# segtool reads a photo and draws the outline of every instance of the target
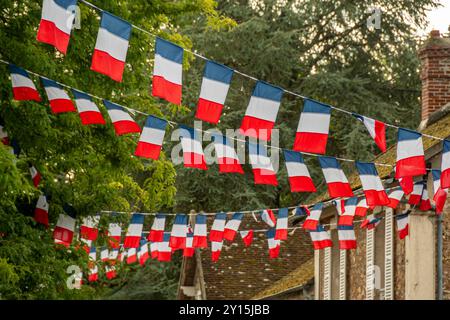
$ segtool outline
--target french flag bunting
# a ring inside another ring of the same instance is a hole
[[[6,131],[4,127],[4,124],[3,119],[0,118],[0,139],[1,143],[7,146],[10,144],[8,133]]]
[[[288,209],[286,208],[280,208],[277,215],[276,224],[275,240],[285,240],[287,239],[288,231]]]
[[[103,11],[100,26],[92,59],[91,70],[95,71],[108,76],[115,81],[121,82],[126,61],[126,59],[132,27],[131,24],[107,12]]]
[[[75,17],[75,7],[77,3],[77,0],[44,0],[43,2],[41,19],[37,35],[37,40],[40,42],[52,45],[62,53],[66,54],[72,28]]]
[[[194,253],[195,253],[195,249],[193,246],[193,233],[189,232],[188,234],[187,232],[186,242],[186,246],[183,250],[183,256],[186,257],[193,257]]]
[[[349,183],[346,176],[341,168],[339,163],[336,158],[330,157],[320,156],[319,160],[328,188],[328,192],[331,198],[351,197],[353,196],[353,192]]]
[[[398,178],[399,184],[406,195],[409,195],[413,190],[414,185],[414,181],[413,177],[406,177],[402,178]]]
[[[228,221],[227,221],[225,225],[223,237],[224,239],[229,241],[233,241],[235,237],[243,218],[243,213],[237,212],[232,215],[232,218]]]
[[[305,220],[303,224],[303,229],[311,231],[316,230],[319,223],[319,221],[322,211],[323,207],[323,203],[316,203],[311,210],[309,215]]]
[[[212,241],[221,242],[223,239],[223,235],[227,216],[226,213],[216,213],[215,218],[209,234],[209,240]]]
[[[253,230],[247,230],[245,231],[240,231],[240,234],[245,246],[247,247],[250,246],[253,240],[254,233]]]
[[[269,256],[271,259],[276,258],[279,256],[280,246],[280,240],[276,240],[275,237],[275,233],[276,233],[274,228],[270,228],[266,233],[267,239],[268,240]]]
[[[89,254],[91,246],[92,246],[92,240],[89,240],[82,238],[79,239],[81,243],[81,248],[88,254]]]
[[[351,226],[353,225],[354,215],[355,217],[358,202],[358,198],[356,197],[351,197],[353,198],[346,199],[344,203],[345,203],[345,210],[340,216],[338,221],[338,225]]]
[[[54,239],[59,241],[64,245],[67,247],[72,243],[75,227],[76,220],[72,217],[66,214],[60,214],[58,219],[53,233],[53,237]]]
[[[127,251],[127,258],[126,263],[128,264],[132,264],[136,262],[137,262],[137,249],[135,248],[129,248]]]
[[[332,241],[329,232],[326,231],[323,226],[319,225],[318,225],[316,229],[317,230],[313,230],[309,231],[312,241],[314,250],[320,250],[328,247],[332,247]]]
[[[431,203],[429,197],[427,187],[427,185],[424,181],[424,185],[421,199],[419,207],[419,210],[423,211],[427,211],[432,209]]]
[[[421,202],[424,186],[424,185],[423,181],[419,181],[414,183],[413,190],[409,196],[408,203],[411,205],[416,205],[414,206],[420,205],[420,200]]]
[[[111,249],[109,252],[108,259],[110,262],[111,263],[115,263],[115,261],[119,259],[119,249]]]
[[[47,197],[44,195],[40,195],[37,202],[34,215],[34,220],[38,223],[42,224],[47,227],[48,227],[49,223],[48,214],[49,209],[49,205],[47,201]]]
[[[443,211],[444,206],[448,195],[448,189],[443,189],[441,186],[441,172],[442,171],[433,169],[432,172],[434,193],[433,198],[434,203],[435,201],[435,209],[437,214],[441,214]]]
[[[158,257],[159,243],[163,241],[163,238],[161,241],[157,242],[150,242],[150,254],[152,259],[157,259]],[[164,238],[164,235],[163,236]]]
[[[145,239],[141,239],[138,255],[139,262],[141,266],[144,266],[149,257],[148,247],[148,243]]]
[[[297,151],[308,152],[319,154],[326,154],[326,148],[329,132],[331,113],[331,108],[324,104],[312,100],[306,99],[304,103],[304,107],[300,117],[294,144],[293,150]]]
[[[250,142],[248,143],[249,153],[249,160],[252,166],[252,170],[254,175],[254,180],[255,184],[264,184],[277,186],[278,184],[275,171],[272,165],[270,157],[268,156],[267,149],[261,144],[255,144]]]
[[[186,238],[188,226],[187,227],[188,216],[184,214],[178,214],[175,216],[175,220],[173,224],[171,234],[169,246],[174,250],[180,249],[184,249],[186,245]]]
[[[207,248],[207,233],[206,216],[201,214],[197,214],[194,229],[194,235],[193,244],[194,248]]]
[[[54,81],[43,77],[40,78],[42,82],[45,90],[53,113],[55,114],[69,112],[76,112],[75,106],[70,98],[61,85]]]
[[[244,172],[240,163],[239,158],[235,150],[233,141],[229,138],[220,134],[213,134],[214,147],[216,155],[218,159],[219,171],[223,173],[238,173],[243,174]]]
[[[357,245],[355,234],[353,226],[341,226],[337,226],[338,231],[339,247],[339,249],[343,250],[347,250],[356,249]]]
[[[271,133],[274,126],[281,101],[283,90],[280,88],[273,86],[262,81],[258,81],[254,89],[239,131],[244,135],[263,140],[270,141],[271,137]]]
[[[358,201],[355,212],[355,216],[365,217],[367,213],[368,209],[369,211],[369,206],[368,206],[365,198],[363,197]]]
[[[153,116],[148,116],[148,117],[144,126],[135,151],[135,155],[141,157],[146,158],[150,158],[156,160],[158,159],[161,151],[166,130],[167,125],[167,121]]]
[[[212,262],[216,262],[219,260],[221,252],[223,245],[223,241],[218,242],[216,241],[212,241],[211,244],[211,256]]]
[[[196,168],[204,170],[208,169],[203,151],[202,143],[197,131],[193,128],[191,128],[184,126],[179,126],[182,130],[181,140],[181,144],[183,152],[183,161],[185,167]]]
[[[152,95],[166,100],[174,104],[180,105],[182,96],[182,78],[183,48],[158,37],[156,38],[154,67],[152,85]]]
[[[408,213],[406,214],[397,215],[396,217],[396,221],[398,234],[400,239],[404,239],[409,233],[409,214]]]
[[[441,188],[445,189],[450,188],[450,141],[448,140],[444,140],[443,143],[442,155],[441,164]]]
[[[391,191],[388,196],[389,200],[389,204],[388,202],[387,206],[395,210],[405,194],[401,187],[399,187],[392,190]]]
[[[115,266],[111,265],[112,266],[106,265],[105,268],[106,278],[109,280],[114,279],[117,275],[116,271]]]
[[[293,151],[284,150],[284,154],[287,171],[290,185],[291,192],[316,192],[316,189],[312,180],[308,169],[302,157],[301,153]]]
[[[199,119],[210,123],[217,124],[220,118],[234,71],[231,69],[225,66],[212,61],[208,60],[205,67],[197,109],[195,117]]]
[[[40,102],[41,98],[36,88],[34,83],[29,76],[28,72],[23,69],[12,64],[9,64],[9,67],[11,78],[13,94],[15,100],[24,101],[22,100],[29,101],[35,101]]]
[[[261,218],[270,228],[274,228],[276,225],[276,219],[274,214],[272,210],[270,209],[266,209],[261,212]]]
[[[298,207],[297,207],[293,210],[294,214],[296,217],[309,216],[310,214],[310,212],[307,206],[300,206]]]
[[[107,100],[102,100],[107,110],[113,124],[117,136],[118,135],[122,135],[130,133],[139,133],[142,131],[137,123],[136,123],[125,109],[125,108],[121,106],[111,102]]]
[[[89,260],[93,262],[97,261],[97,255],[96,248],[97,247],[94,246],[90,247],[90,248],[88,256]]]
[[[19,144],[17,140],[13,138],[13,140],[12,138],[10,144],[12,148],[11,151],[10,149],[11,154],[15,155],[16,157],[20,157],[19,156],[21,152],[21,149]]]
[[[108,229],[108,242],[110,247],[116,249],[120,247],[121,237],[121,226],[117,223],[110,223]]]
[[[100,257],[101,261],[105,262],[109,260],[109,252],[108,247],[102,247],[102,249],[100,253]]]
[[[130,223],[128,227],[124,242],[124,248],[138,248],[140,242],[143,226],[145,216],[141,214],[137,213],[133,213],[131,219]]]
[[[164,232],[165,227],[166,215],[162,214],[157,214],[154,219],[151,229],[148,236],[148,241],[155,242],[159,242],[163,240]]]
[[[94,215],[96,216],[92,216],[84,217],[82,220],[82,224],[80,228],[80,232],[81,238],[87,239],[90,240],[96,240],[98,236],[98,224],[100,220],[100,216],[98,215]]]
[[[97,265],[93,265],[90,269],[89,267],[88,280],[88,282],[94,282],[98,281],[98,269]]]
[[[398,179],[404,177],[420,176],[426,173],[424,152],[421,134],[410,130],[399,128],[398,131],[397,156],[395,178]]]
[[[173,249],[170,245],[170,241],[172,237],[170,233],[169,232],[165,232],[163,237],[163,241],[162,242],[158,242],[158,261],[162,261],[166,262],[171,261],[171,258]]]
[[[75,104],[77,108],[81,121],[82,125],[95,125],[93,124],[105,125],[106,123],[104,118],[102,114],[97,106],[92,100],[91,96],[83,92],[73,89],[72,88],[72,93],[75,99]]]
[[[30,165],[29,168],[33,183],[34,186],[37,188],[41,180],[41,175],[33,165]]]
[[[357,114],[352,114],[360,121],[364,124],[370,135],[372,137],[379,148],[383,153],[385,152],[387,147],[386,144],[386,128],[385,123],[382,122],[377,120],[373,119]]]
[[[344,212],[345,214],[345,199],[336,199],[338,200],[333,200],[332,202],[336,208],[339,216],[341,216]]]
[[[362,185],[366,199],[367,205],[371,207],[387,205],[390,202],[378,174],[376,167],[373,163],[365,163],[356,161],[356,165]]]
[[[369,230],[373,229],[380,223],[381,219],[377,217],[376,218],[374,214],[371,214],[361,223],[360,228],[366,228]]]

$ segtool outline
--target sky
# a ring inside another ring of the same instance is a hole
[[[442,0],[439,2],[443,5],[437,9],[431,10],[428,14],[428,18],[429,24],[427,28],[419,31],[419,35],[424,35],[428,34],[431,30],[436,29],[444,33],[448,32],[448,28],[450,24],[450,0]]]

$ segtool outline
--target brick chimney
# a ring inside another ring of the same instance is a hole
[[[450,38],[441,36],[438,30],[431,31],[429,39],[425,43],[424,47],[420,51],[422,91],[422,121],[427,120],[430,115],[435,111],[440,109],[445,105],[450,102]]]

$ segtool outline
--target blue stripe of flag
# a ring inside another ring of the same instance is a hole
[[[275,101],[280,102],[283,94],[283,90],[281,88],[273,86],[262,81],[258,81],[256,84],[254,89],[252,95],[253,96],[266,99]]]
[[[175,62],[179,64],[182,64],[183,58],[183,48],[173,43],[158,37],[156,39],[155,53],[167,59]]]
[[[210,60],[206,63],[204,74],[204,77],[213,80],[228,84],[230,83],[234,72],[234,70],[228,67]]]
[[[100,27],[121,38],[128,41],[130,37],[131,33],[131,28],[132,28],[130,23],[122,19],[107,12],[103,12]]]

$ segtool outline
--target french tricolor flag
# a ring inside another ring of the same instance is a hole
[[[152,259],[157,259],[158,257],[159,243],[163,241],[162,239],[161,241],[155,242],[150,242],[150,254]]]
[[[133,264],[133,263],[137,262],[137,249],[135,248],[129,248],[127,251],[127,261],[126,259],[127,264]]]
[[[271,133],[274,126],[281,101],[283,90],[280,88],[273,86],[262,81],[258,81],[254,89],[248,106],[239,131],[244,135],[263,140],[270,141],[271,137]]]
[[[98,236],[98,224],[100,220],[100,216],[98,215],[94,215],[96,216],[92,216],[84,217],[82,220],[82,224],[80,228],[80,234],[82,238],[89,240],[96,240]]]
[[[44,195],[40,195],[37,202],[34,215],[34,220],[38,223],[42,224],[47,227],[48,227],[49,223],[48,216],[49,206],[47,201],[47,197]]]
[[[312,231],[316,230],[318,225],[321,214],[322,213],[323,205],[322,203],[316,203],[311,210],[309,215],[305,220],[303,224],[303,227],[305,230]]]
[[[29,168],[33,183],[34,186],[37,188],[41,180],[41,175],[33,165],[29,165],[31,166]]]
[[[314,250],[320,250],[328,247],[332,247],[332,241],[329,233],[325,230],[323,226],[319,225],[318,225],[316,230],[313,230],[309,231],[312,241]]]
[[[404,239],[409,233],[409,213],[407,213],[405,214],[397,215],[396,217],[396,221],[398,234],[400,239]]]
[[[196,215],[196,219],[194,227],[194,235],[193,244],[194,248],[207,248],[207,233],[206,216],[201,214]]]
[[[182,74],[183,52],[183,48],[158,37],[156,38],[154,67],[152,85],[152,95],[166,100],[174,104],[180,105],[182,96]]]
[[[276,219],[274,214],[272,210],[270,209],[266,209],[261,212],[261,218],[269,227],[274,228],[276,225]]]
[[[353,116],[355,117],[363,123],[366,127],[371,137],[372,137],[379,148],[383,153],[386,151],[386,127],[384,123],[377,120],[373,119],[354,113]]]
[[[91,66],[91,70],[95,71],[108,76],[115,81],[121,82],[125,65],[132,25],[131,24],[107,12],[103,11],[100,26],[98,33]]]
[[[268,240],[269,256],[271,259],[276,258],[279,256],[280,248],[280,240],[276,240],[275,237],[275,228],[271,228],[266,232],[267,240]]]
[[[187,215],[183,214],[178,214],[175,216],[175,220],[173,224],[171,234],[170,241],[169,245],[173,250],[184,249],[186,245],[186,239],[188,226],[187,225]]]
[[[407,177],[401,178],[398,179],[399,183],[399,184],[406,195],[409,195],[413,190],[414,184],[414,180],[412,176],[411,177]]]
[[[398,132],[397,155],[395,179],[406,177],[419,176],[426,174],[426,170],[424,152],[421,134],[410,130],[399,128]]]
[[[166,215],[162,214],[157,214],[154,219],[151,229],[148,236],[148,240],[152,242],[159,242],[163,240],[164,232],[165,227]]]
[[[209,240],[212,241],[219,242],[223,241],[223,235],[227,216],[226,213],[216,213],[215,218],[209,234]]]
[[[60,241],[61,243],[67,247],[69,247],[72,242],[74,233],[76,220],[72,217],[66,214],[60,214],[56,225],[53,233],[53,237],[56,241]]]
[[[423,181],[419,181],[414,183],[413,190],[409,197],[408,202],[410,205],[414,205],[415,206],[420,205],[421,200],[424,192],[424,183]]]
[[[119,249],[111,249],[109,252],[108,260],[109,260],[111,264],[115,263],[115,261],[119,259]]]
[[[214,241],[212,241],[211,244],[211,256],[212,262],[216,262],[219,260],[221,252],[223,245],[223,241],[218,242]]]
[[[276,224],[275,240],[285,240],[287,239],[288,231],[288,209],[286,208],[280,208],[277,215]]]
[[[443,143],[442,155],[441,164],[441,188],[445,189],[450,188],[450,141],[448,140],[444,140]]]
[[[106,279],[107,278],[109,280],[113,279],[117,276],[115,266],[107,266],[109,265],[105,266]]]
[[[336,158],[332,157],[324,157],[319,157],[319,161],[327,184],[329,194],[331,198],[352,197],[353,193],[350,185],[347,179]]]
[[[165,232],[163,237],[163,241],[162,242],[158,242],[158,261],[163,261],[167,262],[172,260],[171,259],[173,249],[169,244],[172,237],[170,233],[169,232]]]
[[[199,119],[210,123],[217,124],[220,118],[222,111],[230,85],[233,74],[233,70],[225,66],[209,60],[206,64],[204,72],[199,100],[195,117]]]
[[[261,144],[255,144],[250,142],[248,143],[249,153],[249,160],[252,166],[252,170],[254,175],[254,180],[255,184],[264,184],[277,186],[278,184],[275,171],[272,165],[270,157],[268,156],[267,149]]]
[[[187,232],[186,242],[186,246],[183,250],[183,257],[193,257],[194,253],[195,253],[195,249],[193,246],[193,233],[189,232],[188,234]]]
[[[224,239],[229,241],[233,241],[235,237],[243,218],[243,213],[237,212],[235,212],[229,221],[227,221],[225,225],[223,237]]]
[[[340,216],[338,221],[338,225],[345,226],[352,226],[353,224],[354,217],[356,213],[356,209],[358,201],[358,197],[351,197],[353,198],[346,199],[344,203],[345,203],[345,211],[342,212]]]
[[[116,249],[120,247],[121,237],[121,226],[117,223],[110,223],[108,229],[108,242],[110,247]]]
[[[355,234],[353,226],[342,226],[338,225],[337,227],[338,231],[339,247],[341,250],[345,250],[356,249],[357,245]]]
[[[11,77],[12,86],[14,99],[21,101],[23,100],[28,101],[35,101],[40,102],[41,98],[36,88],[34,82],[30,78],[28,73],[23,69],[12,64],[9,64],[9,68]]]
[[[401,187],[399,187],[392,190],[391,191],[388,196],[389,200],[389,204],[388,202],[387,206],[395,210],[405,194]]]
[[[361,223],[360,228],[366,228],[369,230],[374,229],[380,222],[381,220],[382,219],[377,217],[373,214],[371,214]]]
[[[90,268],[89,267],[88,281],[90,282],[94,282],[98,281],[98,269],[97,265],[95,265]]]
[[[388,204],[389,200],[378,174],[376,167],[373,163],[365,163],[356,161],[356,165],[362,185],[364,192],[366,200],[368,206],[372,207],[379,206],[383,206]]]
[[[243,174],[244,172],[240,163],[239,158],[235,150],[234,145],[231,139],[227,137],[220,134],[213,134],[214,147],[215,151],[218,161],[219,167],[219,171],[223,173],[238,173]]]
[[[294,215],[297,217],[309,216],[310,214],[310,212],[307,206],[299,206],[301,207],[296,207],[293,211]]]
[[[419,210],[423,211],[427,211],[432,209],[431,203],[429,197],[426,183],[424,183],[424,187],[421,200],[420,203]]]
[[[1,143],[7,146],[11,143],[10,142],[9,139],[8,134],[5,129],[4,126],[3,120],[0,117],[0,139]]]
[[[148,243],[145,239],[141,239],[138,255],[139,262],[141,266],[144,266],[149,257],[148,248]]]
[[[250,246],[253,240],[253,236],[254,234],[253,230],[248,230],[244,231],[240,231],[240,234],[245,246],[247,247]]]
[[[298,152],[286,150],[284,150],[284,154],[286,166],[290,184],[291,192],[316,192],[316,189],[312,180],[308,169],[304,162],[302,155]]]
[[[365,198],[363,197],[358,201],[355,212],[355,216],[365,217],[367,213],[368,209],[369,211],[369,206],[368,206]]]
[[[206,164],[205,158],[201,141],[197,131],[193,128],[191,128],[184,126],[180,126],[182,133],[180,138],[183,152],[183,161],[185,167],[196,168],[204,170],[207,170],[208,168]]]
[[[138,248],[140,242],[143,226],[145,216],[141,214],[135,213],[133,213],[131,219],[130,223],[128,227],[124,242],[124,248]]]
[[[304,103],[304,107],[300,117],[294,144],[293,150],[298,151],[315,153],[320,154],[325,154],[329,130],[331,114],[331,109],[329,106],[312,100],[306,99]]]
[[[100,257],[101,261],[105,262],[109,260],[109,252],[108,247],[104,246],[106,247],[102,247],[102,249],[100,253]]]
[[[37,35],[37,41],[52,45],[62,53],[66,54],[72,28],[75,17],[75,7],[77,3],[77,0],[44,0],[43,3],[41,19]]]
[[[125,109],[125,108],[121,106],[111,102],[107,100],[102,100],[107,110],[113,124],[117,136],[118,135],[122,135],[130,133],[139,133],[142,131],[137,123],[136,123]]]
[[[77,112],[74,105],[70,98],[61,85],[54,81],[46,78],[41,77],[42,82],[45,90],[53,113],[55,114],[69,112]]]
[[[72,92],[75,99],[75,104],[77,108],[81,121],[82,125],[92,125],[94,124],[105,125],[105,121],[102,114],[96,104],[92,100],[91,96],[83,92],[73,89],[72,88]]]
[[[433,200],[435,203],[435,209],[437,214],[441,214],[443,211],[444,206],[448,195],[448,189],[443,189],[441,186],[441,172],[442,171],[433,169],[432,171],[433,183],[434,193]]]
[[[166,130],[167,125],[167,121],[153,116],[149,116],[146,120],[145,126],[144,126],[135,151],[135,155],[140,157],[149,158],[156,160],[158,159],[161,151]]]

